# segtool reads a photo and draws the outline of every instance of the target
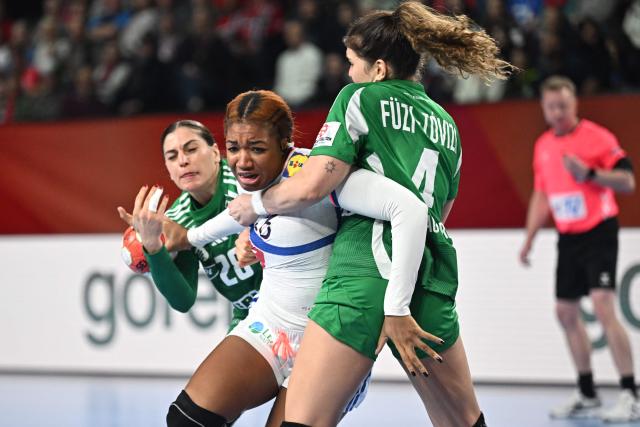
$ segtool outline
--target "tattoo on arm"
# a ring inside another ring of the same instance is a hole
[[[334,161],[333,160],[329,160],[325,165],[325,171],[328,173],[334,173],[332,172],[336,169],[336,165]]]

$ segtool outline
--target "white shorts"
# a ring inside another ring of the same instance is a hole
[[[248,316],[239,323],[229,334],[240,337],[251,345],[261,354],[271,367],[279,386],[286,387],[300,343],[304,330],[284,327],[276,324],[266,316],[258,314],[261,310],[256,305],[249,312]]]
[[[304,330],[296,328],[288,328],[269,318],[262,305],[258,302],[251,309],[247,317],[240,322],[229,334],[239,337],[247,342],[259,352],[270,365],[279,386],[286,388],[302,338]],[[366,396],[371,376],[370,371],[344,409],[344,414],[359,406]]]

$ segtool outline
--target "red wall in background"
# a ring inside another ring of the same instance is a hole
[[[121,232],[125,227],[116,214],[116,206],[121,205],[129,209],[141,184],[162,184],[174,198],[178,192],[168,178],[162,159],[159,136],[166,125],[184,116],[160,115],[148,117],[39,124],[17,124],[0,127],[0,198],[2,205],[0,216],[0,234],[67,233],[92,233]],[[451,227],[488,228],[522,227],[532,184],[531,160],[534,141],[545,128],[537,101],[519,101],[471,106],[449,106],[449,110],[459,126],[463,149],[462,181],[458,198],[447,225]],[[640,169],[640,121],[636,117],[640,107],[640,95],[589,98],[581,101],[581,115],[607,127],[617,135],[636,167]],[[327,111],[309,111],[296,114],[297,144],[310,147]],[[621,207],[621,223],[625,226],[640,226],[640,195],[639,190],[634,196],[618,196]],[[222,140],[221,113],[188,116],[208,125],[218,140]]]

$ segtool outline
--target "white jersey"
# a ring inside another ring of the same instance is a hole
[[[259,218],[250,230],[250,239],[255,252],[263,267],[263,279],[260,290],[261,295],[257,304],[265,308],[288,328],[303,329],[307,322],[307,314],[312,305],[324,279],[338,225],[338,210],[331,203],[328,197],[321,202],[296,212]],[[286,179],[296,173],[306,161],[309,150],[295,148],[289,155],[280,179]],[[263,308],[257,307],[259,311]]]

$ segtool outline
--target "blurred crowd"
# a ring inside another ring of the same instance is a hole
[[[0,0],[0,123],[114,115],[125,116],[152,112],[220,110],[233,95],[252,88],[275,89],[296,109],[328,106],[342,86],[349,82],[342,38],[351,20],[369,10],[395,7],[395,0],[51,0],[28,2]],[[472,103],[536,97],[539,83],[548,75],[559,73],[572,77],[582,95],[638,90],[640,86],[640,0],[431,0],[424,3],[451,14],[467,14],[498,41],[504,57],[522,70],[507,81],[488,85],[476,79],[448,75],[431,60],[422,76],[428,95],[440,102]]]

